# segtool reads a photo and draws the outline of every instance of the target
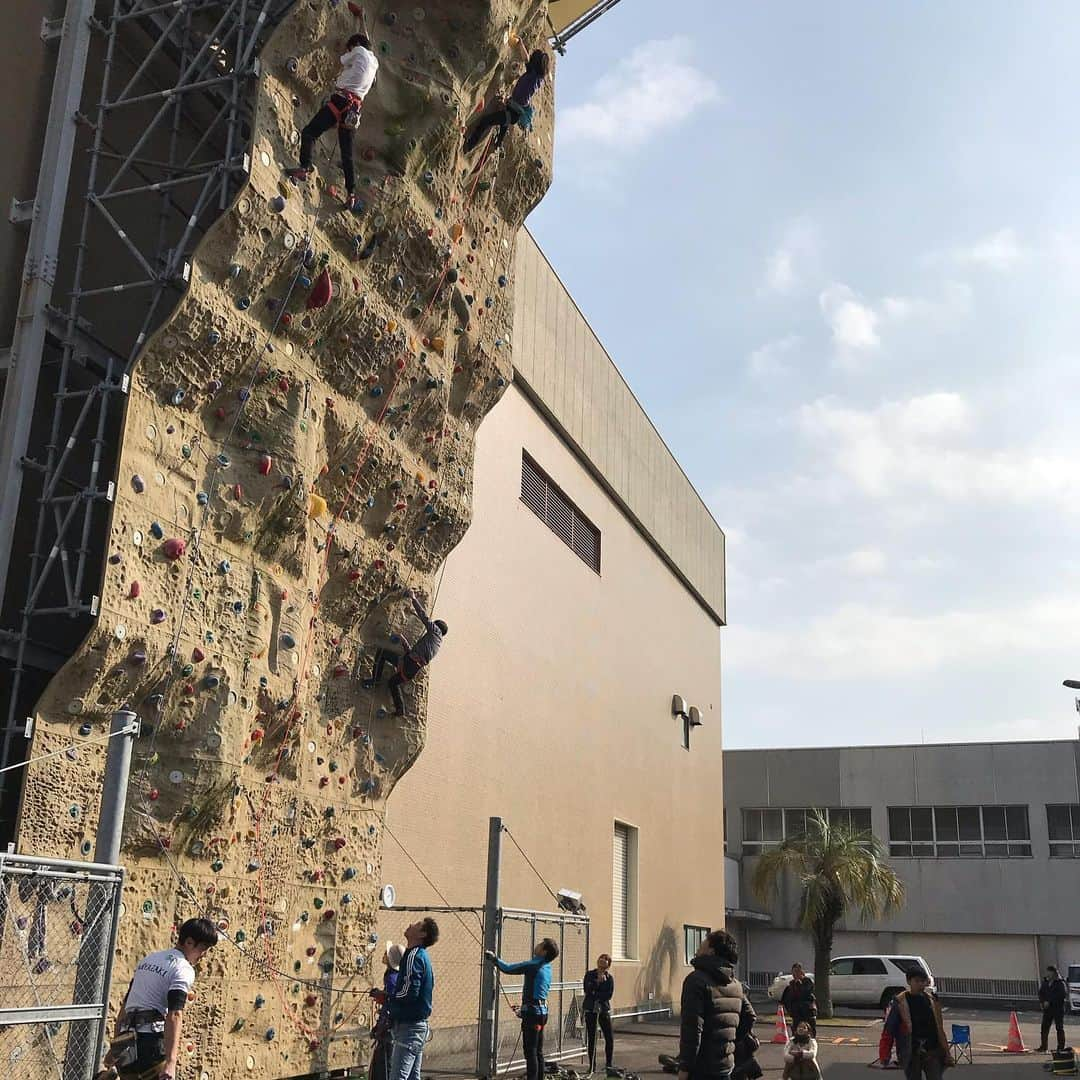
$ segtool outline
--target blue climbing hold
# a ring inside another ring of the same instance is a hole
[[[226,575],[231,571],[231,565],[230,560],[224,559],[219,562],[218,568],[221,574]]]
[[[498,286],[505,288],[508,284],[508,280],[507,275],[503,274],[498,276]]]
[[[272,212],[279,213],[283,211],[287,202],[284,197],[280,195],[278,195],[269,200],[269,207]]]
[[[381,397],[383,393],[383,388],[378,385],[372,387],[370,391],[370,395],[375,398]]]
[[[254,1007],[257,1009],[261,1009],[265,1004],[265,998],[261,995],[257,995],[254,1001]]]
[[[179,388],[172,393],[170,400],[172,405],[179,406],[185,399],[186,393],[183,389]]]
[[[197,503],[201,506],[205,506],[208,504],[209,498],[208,492],[203,491],[197,492]]]
[[[211,329],[208,333],[207,337],[208,343],[212,346],[219,344],[222,338],[221,333],[215,329]]]
[[[246,296],[242,296],[237,300],[236,305],[239,310],[247,310],[250,306],[251,302],[250,297]]]
[[[231,462],[227,454],[223,453],[219,453],[216,457],[217,464],[222,468],[226,468],[230,466]]]
[[[293,635],[287,632],[283,632],[280,637],[282,647],[286,649],[294,649],[297,644],[296,640]]]

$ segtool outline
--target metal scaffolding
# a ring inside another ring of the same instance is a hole
[[[23,759],[33,690],[26,685],[29,671],[52,672],[72,653],[96,615],[123,410],[132,364],[150,335],[170,315],[189,281],[191,255],[210,225],[232,202],[249,174],[252,108],[262,43],[296,0],[69,0],[63,25],[43,27],[43,40],[59,40],[57,64],[36,196],[12,207],[12,220],[30,225],[15,333],[9,350],[0,351],[0,370],[6,370],[0,428],[0,671],[4,681],[0,768]],[[22,771],[0,772],[0,840],[5,839]]]

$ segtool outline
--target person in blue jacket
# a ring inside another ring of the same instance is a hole
[[[406,950],[401,959],[397,989],[389,1001],[389,1016],[393,1038],[389,1080],[421,1080],[421,1066],[424,1048],[428,1038],[428,1020],[432,1011],[434,973],[427,950],[438,941],[439,927],[433,918],[427,917],[407,927],[405,932]]]
[[[524,976],[521,1005],[518,1012],[522,1025],[522,1041],[528,1080],[540,1080],[544,1073],[543,1042],[544,1030],[548,1017],[547,998],[552,979],[551,963],[559,956],[559,947],[551,938],[546,938],[536,945],[532,958],[516,963],[508,963],[489,951],[485,955],[503,974],[520,974]]]

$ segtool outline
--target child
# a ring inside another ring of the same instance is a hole
[[[514,38],[515,45],[527,60],[525,72],[519,77],[509,97],[505,102],[498,100],[490,111],[483,115],[465,139],[464,150],[468,154],[480,143],[487,131],[496,126],[500,128],[495,137],[495,147],[500,147],[513,123],[527,129],[531,127],[533,111],[529,102],[542,85],[550,70],[550,56],[542,50],[538,49],[529,54],[519,39]]]
[[[364,34],[355,34],[346,41],[346,52],[340,57],[342,69],[337,78],[335,88],[322,107],[301,132],[300,167],[286,170],[286,175],[298,182],[306,181],[311,172],[314,143],[332,127],[337,126],[346,191],[346,206],[352,210],[356,203],[353,157],[353,136],[360,124],[363,102],[374,83],[379,63],[371,48],[371,41]]]
[[[807,1022],[803,1021],[798,1024],[794,1034],[785,1046],[784,1059],[783,1080],[821,1080],[821,1072],[816,1060],[817,1042],[812,1036]]]
[[[380,1007],[378,1019],[372,1031],[373,1050],[368,1073],[370,1080],[387,1080],[392,1048],[392,1040],[389,1018],[389,1001],[397,992],[402,951],[399,945],[388,942],[385,949],[384,959],[385,969],[382,989],[372,988],[370,994]]]

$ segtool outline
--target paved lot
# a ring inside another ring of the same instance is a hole
[[[1013,1077],[1034,1079],[1048,1075],[1041,1068],[1047,1057],[1031,1053],[1022,1056],[1003,1054],[1000,1049],[1007,1041],[1009,1016],[1006,1011],[945,1008],[946,1033],[954,1023],[971,1025],[974,1065],[965,1063],[947,1074],[951,1080],[976,1079],[983,1076],[996,1080],[1008,1080]],[[868,1012],[862,1015],[852,1014],[819,1027],[819,1060],[826,1080],[869,1080],[873,1077],[901,1077],[902,1073],[869,1069],[868,1064],[875,1058],[881,1031],[880,1017]],[[678,1024],[669,1023],[621,1025],[616,1030],[616,1064],[640,1075],[654,1077],[663,1075],[656,1055],[677,1052]],[[779,1078],[782,1070],[782,1046],[767,1043],[773,1032],[774,1018],[766,1003],[756,1003],[760,1018],[756,1030],[763,1043],[757,1057],[768,1078]],[[1030,1010],[1019,1015],[1024,1043],[1029,1049],[1039,1043],[1039,1014]],[[1080,1021],[1066,1019],[1066,1035],[1070,1043],[1080,1047]]]

